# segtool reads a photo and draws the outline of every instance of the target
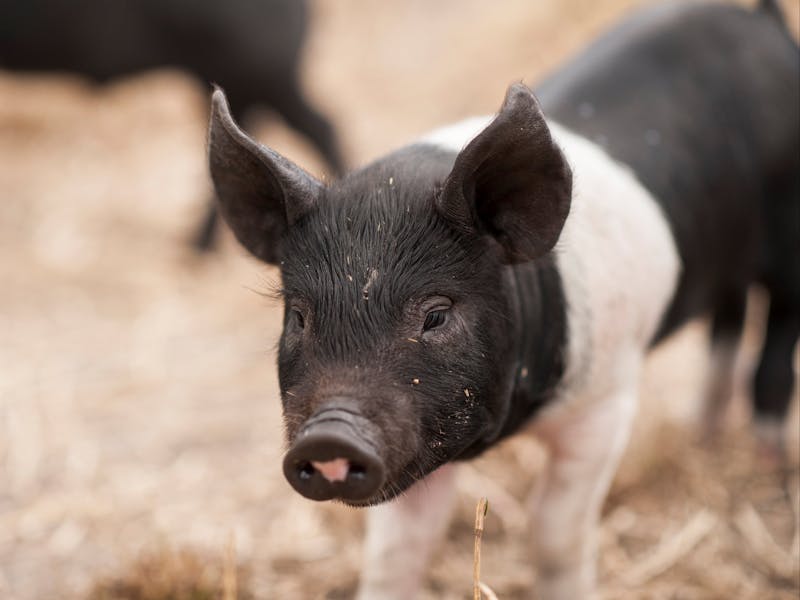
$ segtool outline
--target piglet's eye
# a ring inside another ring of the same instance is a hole
[[[440,309],[438,310],[433,310],[427,313],[423,326],[423,331],[427,331],[439,327],[445,323],[447,316],[446,317],[447,309]]]
[[[301,329],[303,329],[305,324],[304,318],[301,312],[295,309],[292,309],[292,315],[294,319],[297,326]]]

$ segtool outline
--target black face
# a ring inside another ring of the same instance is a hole
[[[510,318],[502,277],[502,250],[491,237],[458,231],[436,211],[434,200],[456,157],[423,145],[397,153],[328,189],[316,208],[295,224],[285,239],[281,250],[285,316],[279,356],[279,372],[288,438],[291,444],[303,422],[327,407],[344,403],[375,425],[377,449],[386,467],[386,484],[373,496],[357,505],[389,499],[442,464],[459,456],[465,449],[497,430],[501,405],[507,401],[510,370]]]

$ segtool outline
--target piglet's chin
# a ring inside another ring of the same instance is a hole
[[[351,507],[362,508],[390,502],[407,493],[412,487],[421,482],[425,482],[427,478],[430,474],[443,466],[439,465],[426,467],[415,461],[413,461],[400,469],[400,475],[394,476],[389,474],[384,484],[374,495],[369,498],[360,500],[340,499],[343,503]],[[415,473],[417,476],[411,476],[410,473]]]

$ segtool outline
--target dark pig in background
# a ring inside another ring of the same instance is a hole
[[[338,499],[354,506],[370,506],[360,599],[414,598],[432,549],[448,520],[456,463],[474,457],[512,433],[534,431],[550,452],[533,515],[538,596],[547,600],[581,600],[594,590],[597,521],[636,411],[639,380],[646,352],[693,317],[713,316],[713,352],[727,356],[738,341],[746,288],[761,282],[771,295],[767,335],[754,385],[754,417],[762,432],[774,432],[783,423],[794,383],[790,360],[800,331],[800,115],[800,54],[773,2],[766,1],[754,10],[716,3],[664,4],[637,14],[541,85],[541,104],[524,84],[512,85],[498,114],[449,126],[327,185],[247,136],[234,122],[222,91],[214,92],[209,143],[210,168],[223,215],[242,244],[264,262],[280,265],[285,312],[277,363],[288,443],[283,472],[296,491],[313,500]],[[712,380],[730,380],[731,360],[716,360]]]
[[[0,0],[0,68],[24,71],[63,71],[81,74],[97,82],[102,82],[154,68],[169,66],[186,70],[206,82],[214,82],[226,88],[235,114],[240,121],[251,108],[264,107],[276,110],[293,129],[308,137],[336,174],[344,167],[332,125],[304,99],[300,88],[298,66],[308,24],[307,3],[303,0],[232,0],[223,2],[200,0]],[[216,210],[213,202],[195,241],[199,250],[212,247],[216,228]]]

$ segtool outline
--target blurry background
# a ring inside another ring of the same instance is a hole
[[[225,231],[219,252],[197,256],[188,245],[210,194],[205,162],[205,129],[208,89],[205,83],[177,70],[152,71],[99,86],[75,76],[0,73],[0,599],[78,598],[132,572],[130,565],[143,555],[160,556],[131,577],[155,580],[159,566],[178,563],[182,548],[196,558],[187,569],[215,587],[231,539],[240,565],[239,591],[260,598],[346,598],[355,590],[363,514],[337,505],[316,505],[293,493],[281,474],[282,438],[274,352],[281,325],[279,305],[262,295],[278,273],[245,256]],[[692,424],[707,362],[705,322],[694,324],[653,355],[643,384],[640,422],[605,511],[601,540],[600,586],[605,598],[796,598],[798,593],[797,468],[781,469],[758,461],[747,428],[746,383],[761,337],[757,294],[739,367],[739,385],[728,432],[714,447],[695,444]],[[498,109],[509,82],[537,80],[642,1],[626,0],[385,1],[313,0],[300,74],[306,97],[336,128],[346,163],[353,168],[437,125]],[[466,598],[471,588],[472,522],[476,500],[485,494],[491,502],[483,549],[483,579],[504,599],[529,598],[536,585],[527,560],[526,501],[542,459],[536,442],[520,436],[462,469],[458,510],[447,540],[432,565],[426,598]],[[311,144],[266,110],[252,118],[254,135],[318,174],[328,167]],[[799,423],[796,402],[791,416],[790,451],[796,460]],[[796,35],[800,1],[783,3]]]

